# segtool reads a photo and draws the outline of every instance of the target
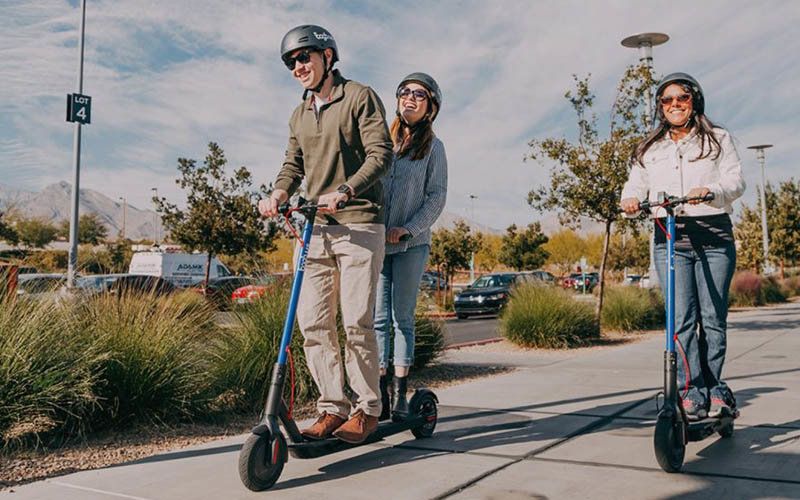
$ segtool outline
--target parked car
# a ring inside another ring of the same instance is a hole
[[[128,275],[123,273],[115,273],[111,274],[101,274],[87,275],[76,278],[75,285],[79,292],[89,295],[106,292],[114,281],[119,278]]]
[[[546,271],[542,270],[535,270],[533,271],[528,271],[521,273],[526,277],[527,281],[534,282],[549,284],[553,284],[555,281],[555,277],[550,273]]]
[[[254,283],[237,288],[230,295],[231,301],[236,304],[249,304],[265,295],[269,289],[270,285],[276,282],[275,276],[264,275],[254,279]]]
[[[566,277],[561,280],[561,286],[566,289],[571,289],[575,288],[575,284],[582,278],[582,273],[573,273]]]
[[[514,284],[525,280],[523,273],[492,273],[480,277],[454,297],[454,308],[458,319],[465,319],[471,315],[488,314],[497,314],[507,302],[511,288]]]
[[[640,282],[642,280],[642,276],[637,274],[629,274],[623,279],[622,284],[624,286],[637,286]]]
[[[18,275],[16,293],[18,297],[30,298],[33,299],[56,298],[61,289],[65,287],[66,283],[66,278],[65,274],[27,273]]]
[[[173,293],[179,290],[177,287],[167,280],[157,276],[129,274],[118,277],[112,281],[108,287],[108,292],[120,296],[124,294],[144,294],[165,295]]]
[[[430,291],[445,290],[447,287],[447,283],[445,278],[441,276],[438,272],[434,271],[427,271],[423,273],[422,278],[420,284],[420,289]]]
[[[238,289],[250,285],[256,284],[258,280],[249,276],[228,276],[208,280],[209,281],[206,287],[201,283],[192,288],[192,290],[204,296],[216,307],[220,309],[226,309],[230,307],[233,299],[233,293]]]
[[[583,275],[576,273],[577,277],[574,282],[573,287],[576,291],[584,291],[584,284],[586,292],[591,292],[595,286],[599,285],[599,273],[595,272],[589,273],[583,273]]]

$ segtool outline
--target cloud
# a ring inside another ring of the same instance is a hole
[[[528,190],[547,181],[548,168],[522,160],[532,137],[576,136],[573,112],[562,94],[573,85],[571,74],[590,74],[601,119],[608,116],[616,83],[626,65],[637,62],[637,52],[619,46],[623,37],[636,32],[661,31],[671,34],[670,42],[654,49],[656,71],[684,70],[697,76],[707,92],[710,116],[730,129],[744,144],[740,150],[751,189],[760,177],[747,146],[753,141],[777,144],[768,154],[770,180],[793,176],[798,109],[796,82],[800,80],[800,42],[793,34],[800,12],[793,2],[773,2],[769,8],[748,2],[676,2],[666,5],[628,1],[606,2],[418,2],[246,1],[216,2],[195,0],[110,2],[90,1],[87,11],[85,91],[93,97],[93,123],[85,128],[82,184],[147,207],[153,185],[166,197],[182,198],[174,182],[178,157],[203,158],[208,141],[219,141],[233,166],[248,165],[261,181],[273,180],[282,159],[289,116],[301,93],[277,57],[280,40],[286,29],[308,21],[324,25],[336,35],[344,75],[374,86],[384,100],[390,120],[394,114],[394,86],[406,74],[419,69],[433,74],[442,86],[446,101],[435,128],[447,147],[450,171],[448,210],[461,214],[471,213],[470,193],[476,195],[476,217],[481,223],[502,228],[513,222],[523,226],[539,216],[524,203]],[[0,50],[5,61],[0,73],[5,98],[0,103],[0,171],[8,183],[35,190],[54,180],[71,179],[72,127],[63,121],[65,94],[74,91],[77,60],[76,35],[79,13],[74,3],[18,0],[0,7]]]

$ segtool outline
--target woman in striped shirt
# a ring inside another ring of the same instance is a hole
[[[403,420],[409,412],[406,398],[407,378],[414,354],[414,334],[416,302],[421,278],[430,252],[431,228],[445,206],[447,183],[447,163],[444,145],[433,133],[432,125],[442,104],[442,94],[436,81],[426,73],[412,73],[401,81],[396,91],[397,103],[396,117],[390,130],[394,146],[394,159],[389,173],[383,178],[386,233],[386,252],[383,266],[379,279],[375,318],[375,326],[379,347],[383,409],[381,419]],[[390,365],[394,365],[393,389],[394,401],[390,403],[388,387],[390,375],[386,375]]]

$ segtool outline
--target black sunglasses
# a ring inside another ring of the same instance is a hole
[[[675,96],[663,96],[659,98],[661,105],[666,106],[671,105],[674,100],[677,100],[678,103],[688,103],[692,98],[691,94],[686,93]]]
[[[425,100],[429,98],[428,93],[423,90],[419,89],[412,90],[407,87],[403,87],[397,90],[396,98],[413,98],[415,101],[420,102]]]
[[[310,61],[311,55],[314,51],[304,50],[297,55],[293,57],[288,57],[284,60],[285,64],[290,71],[293,71],[297,62],[302,64],[306,64]]]

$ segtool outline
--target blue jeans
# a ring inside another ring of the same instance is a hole
[[[726,339],[729,286],[735,269],[736,251],[733,243],[724,246],[684,249],[676,249],[674,262],[675,272],[675,333],[677,337],[676,349],[678,353],[677,367],[679,394],[684,398],[705,406],[711,396],[728,401],[729,389],[721,378],[726,351]],[[666,298],[666,244],[656,244],[654,254],[656,269]]]
[[[390,364],[407,367],[413,365],[414,355],[414,345],[415,311],[419,286],[431,247],[427,244],[412,247],[401,253],[388,254],[384,257],[383,266],[379,278],[374,322],[379,350],[379,363],[383,370]],[[391,339],[394,331],[394,348],[392,352]]]

